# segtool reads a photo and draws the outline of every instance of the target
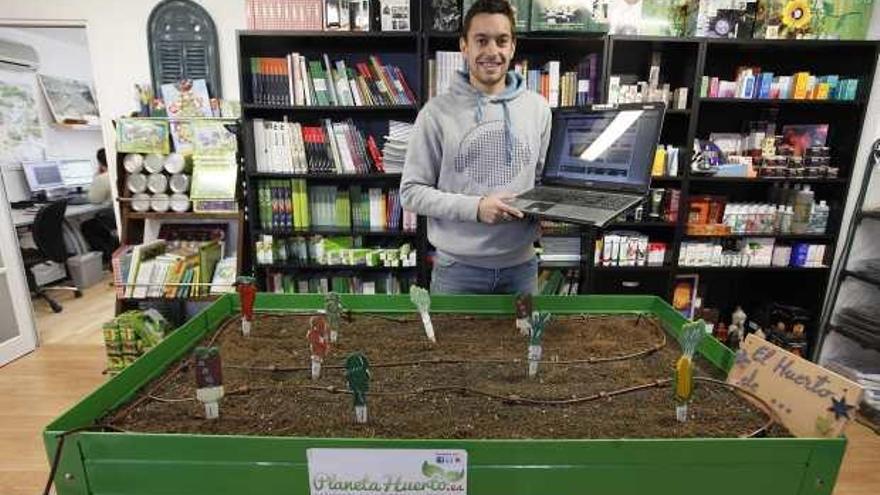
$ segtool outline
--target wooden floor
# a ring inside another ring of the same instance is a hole
[[[56,316],[41,301],[34,304],[43,344],[37,351],[0,369],[0,495],[34,495],[42,489],[47,475],[48,467],[40,436],[42,427],[107,379],[102,374],[105,364],[100,325],[113,316],[114,296],[112,289],[105,283],[88,290],[81,299],[63,298],[64,311]],[[850,441],[834,495],[875,495],[880,493],[880,437],[863,426],[854,424],[847,433]]]

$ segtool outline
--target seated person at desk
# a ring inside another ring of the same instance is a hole
[[[107,263],[110,259],[112,254],[119,246],[118,237],[113,233],[116,228],[114,212],[111,207],[107,210],[99,212],[95,217],[82,223],[80,228],[83,236],[89,244],[91,249],[102,252],[102,259]],[[88,192],[89,201],[94,204],[110,203],[111,197],[110,181],[106,159],[105,148],[100,148],[96,155],[98,168]]]
[[[97,172],[93,179],[88,191],[89,202],[95,204],[99,204],[111,201],[111,192],[109,175],[106,160],[106,153],[103,147],[96,152],[97,166]]]

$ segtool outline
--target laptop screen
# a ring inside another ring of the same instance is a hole
[[[650,181],[650,172],[663,118],[663,105],[640,105],[594,111],[587,110],[560,112],[554,116],[552,136],[542,182],[547,185],[556,184],[643,193],[647,191]]]

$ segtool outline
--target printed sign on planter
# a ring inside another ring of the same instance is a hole
[[[307,449],[310,495],[372,495],[383,494],[410,495],[467,495],[467,452],[462,450],[404,449],[355,449],[314,448]]]

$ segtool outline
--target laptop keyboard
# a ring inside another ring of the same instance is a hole
[[[552,189],[544,187],[534,189],[520,196],[520,199],[583,206],[588,206],[594,208],[608,210],[616,210],[625,207],[631,200],[631,198],[613,194],[608,194],[591,191],[583,191],[564,189]]]

